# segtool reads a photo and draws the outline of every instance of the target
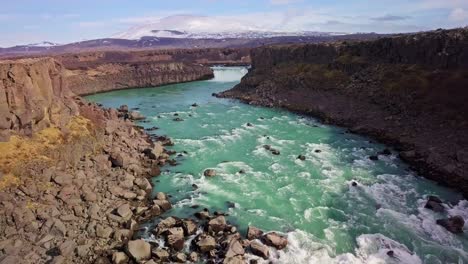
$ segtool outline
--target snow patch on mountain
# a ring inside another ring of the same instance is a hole
[[[48,47],[59,46],[60,44],[47,41],[42,41],[44,42],[34,43],[26,45],[24,46],[33,47]]]
[[[135,26],[126,31],[117,34],[111,37],[122,39],[139,39],[143,37],[178,38],[209,38],[213,39],[236,38],[263,38],[283,36],[315,36],[342,35],[345,33],[331,33],[307,31],[290,32],[278,30],[266,30],[264,26],[253,25],[233,18],[186,15],[176,15],[163,18],[151,23]]]

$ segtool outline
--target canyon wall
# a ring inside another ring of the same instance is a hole
[[[351,131],[368,135],[395,146],[402,158],[408,162],[424,176],[460,190],[468,196],[468,119],[468,38],[468,29],[445,30],[441,30],[430,32],[379,39],[374,41],[265,47],[255,49],[251,52],[252,68],[237,87],[218,95],[222,97],[236,98],[252,104],[274,107],[281,107],[321,118],[323,121],[348,127]]]
[[[59,126],[67,123],[72,116],[76,115],[78,107],[73,100],[73,93],[69,90],[63,77],[64,69],[62,65],[50,58],[40,58],[36,59],[25,59],[13,61],[0,61],[0,104],[0,142],[8,139],[11,131],[15,131],[20,134],[26,135],[30,135],[35,132],[50,126],[52,124]]]
[[[214,77],[213,72],[209,67],[193,64],[172,62],[168,63],[150,62],[144,62],[140,63],[114,63],[102,64],[94,68],[81,69],[77,70],[68,70],[65,78],[71,89],[75,94],[84,95],[108,91],[140,87],[153,87],[168,84],[185,82],[208,79]]]
[[[59,61],[68,69],[66,79],[70,86],[71,90],[77,94],[82,95],[121,89],[141,87],[150,87],[213,78],[213,72],[207,65],[245,65],[250,64],[249,49],[195,49],[191,50],[163,50],[141,51],[102,51],[64,54],[53,57]]]

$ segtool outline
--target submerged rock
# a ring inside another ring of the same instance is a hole
[[[449,231],[453,233],[458,234],[463,233],[463,229],[465,221],[464,221],[463,217],[459,216],[454,216],[447,219],[440,219],[436,221],[437,224],[442,226],[446,228]]]
[[[216,176],[216,170],[212,169],[208,169],[204,171],[204,176],[208,177],[212,177]]]

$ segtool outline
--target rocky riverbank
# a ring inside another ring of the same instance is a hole
[[[1,90],[0,97],[3,101],[0,115],[3,126],[0,131],[3,137],[0,147],[0,263],[158,263],[177,262],[246,263],[246,254],[251,253],[252,263],[261,258],[267,259],[278,249],[282,249],[288,244],[285,236],[272,232],[263,234],[258,228],[250,227],[246,239],[242,238],[236,227],[228,223],[222,213],[202,210],[191,219],[169,218],[171,206],[170,197],[162,193],[152,194],[151,178],[160,175],[162,166],[178,164],[170,157],[176,153],[163,149],[167,145],[173,145],[168,137],[149,136],[142,128],[135,125],[132,120],[145,119],[136,112],[131,112],[125,105],[117,109],[104,109],[77,96],[69,88],[65,76],[65,70],[61,64],[50,58],[15,60],[0,63]],[[142,227],[153,221],[157,223],[150,232],[153,236],[142,240]],[[158,219],[164,212],[165,219]]]
[[[239,85],[217,96],[223,97],[236,98],[251,104],[273,107],[280,107],[318,117],[326,123],[337,124],[349,128],[351,132],[369,135],[383,142],[394,146],[400,152],[400,156],[423,175],[442,184],[459,190],[468,197],[468,121],[467,94],[468,76],[466,72],[468,65],[468,29],[445,30],[386,38],[373,41],[309,45],[277,46],[259,48],[252,51],[252,68]]]

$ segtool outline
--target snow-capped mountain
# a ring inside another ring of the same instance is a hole
[[[126,31],[117,34],[111,37],[121,39],[129,39],[136,40],[145,37],[174,38],[211,39],[240,38],[266,38],[286,36],[319,36],[346,35],[343,33],[319,32],[309,31],[297,31],[293,32],[281,30],[266,30],[264,26],[248,24],[244,21],[236,20],[235,18],[217,17],[211,17],[187,15],[176,15],[162,18],[153,22],[135,26]]]

